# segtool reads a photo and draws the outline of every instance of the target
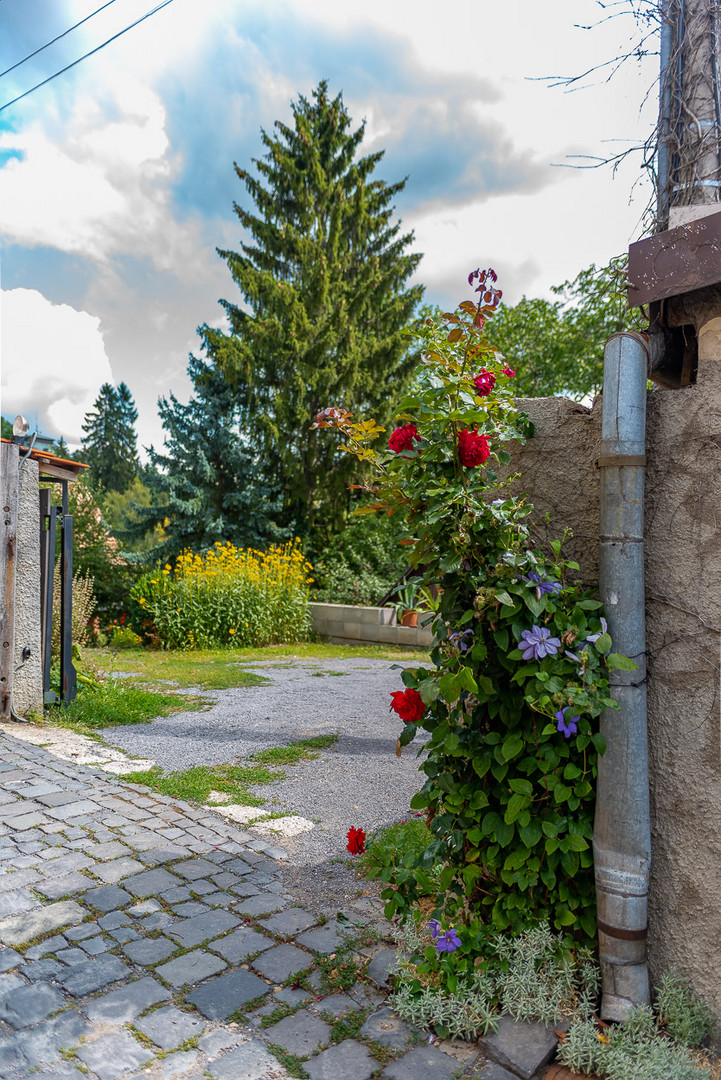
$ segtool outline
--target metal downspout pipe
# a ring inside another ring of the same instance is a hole
[[[636,671],[610,671],[610,692],[621,708],[605,710],[599,725],[608,747],[598,762],[597,801],[593,841],[602,986],[601,1017],[621,1021],[638,1005],[651,1003],[646,954],[648,892],[651,855],[646,697],[644,559],[643,541],[645,441],[648,345],[639,334],[623,333],[613,336],[605,346],[601,456],[600,551],[599,584],[614,650],[635,660]]]

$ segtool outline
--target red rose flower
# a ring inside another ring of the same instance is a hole
[[[515,377],[515,373],[507,364],[502,370],[503,374],[510,378]]]
[[[398,691],[391,693],[392,700],[391,707],[405,723],[419,723],[422,719],[426,709],[421,697],[417,690],[408,688],[404,691]]]
[[[461,430],[458,436],[458,448],[461,464],[467,467],[475,467],[483,463],[488,457],[490,452],[486,436],[479,434],[475,429],[471,431]]]
[[[416,425],[409,423],[395,429],[390,438],[388,443],[389,447],[394,453],[398,454],[406,450],[410,450],[414,449],[413,444],[414,440],[421,441],[421,437],[417,432]]]
[[[347,834],[347,850],[352,854],[362,854],[365,850],[365,844],[366,834],[362,828],[351,827]]]
[[[483,368],[480,373],[472,380],[480,396],[488,396],[492,391],[496,382],[496,375]]]

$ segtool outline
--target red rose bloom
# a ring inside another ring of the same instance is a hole
[[[496,382],[496,375],[483,368],[480,373],[472,380],[480,396],[488,396],[492,391]]]
[[[394,453],[398,454],[406,450],[410,450],[414,449],[413,444],[414,440],[421,441],[421,437],[417,432],[416,425],[409,423],[395,429],[390,438],[388,443],[389,447]]]
[[[362,828],[351,827],[347,834],[347,850],[352,854],[362,854],[365,850],[365,844],[366,834]]]
[[[515,373],[507,364],[502,370],[503,374],[510,378],[515,377]]]
[[[479,434],[475,429],[471,431],[465,430],[460,431],[458,437],[458,445],[459,457],[462,465],[468,467],[475,467],[483,463],[488,457],[490,452],[486,436]]]
[[[407,689],[404,691],[398,691],[391,693],[392,700],[391,707],[405,723],[419,723],[422,719],[425,712],[426,708],[418,691],[414,689]]]

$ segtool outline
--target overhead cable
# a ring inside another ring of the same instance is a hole
[[[0,78],[4,76],[34,57],[69,33],[112,4],[116,0],[107,0],[107,2],[84,18],[48,42],[32,52],[11,66],[0,73]]]

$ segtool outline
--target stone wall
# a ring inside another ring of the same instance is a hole
[[[427,616],[420,612],[417,627],[398,626],[395,609],[388,607],[365,607],[350,605],[340,605],[311,602],[309,607],[313,632],[333,643],[346,644],[387,644],[408,646],[428,649],[432,643],[431,629],[420,625]]]
[[[700,359],[697,384],[680,390],[655,390],[648,395],[648,423],[645,563],[652,846],[652,864],[649,906],[649,958],[652,979],[656,984],[664,972],[674,968],[711,1006],[721,1022],[721,980],[717,955],[721,932],[721,714],[720,701],[721,623],[721,318],[703,327],[699,336]],[[526,492],[534,505],[533,532],[540,538],[560,536],[566,524],[575,534],[563,550],[580,564],[582,579],[591,586],[597,584],[600,476],[595,464],[600,452],[601,400],[590,410],[563,399],[527,399],[519,402],[536,426],[536,435],[512,454],[511,472],[521,472],[513,489]]]
[[[38,464],[27,459],[20,471],[20,495],[17,531],[17,555],[15,592],[14,691],[14,711],[19,715],[25,717],[34,712],[42,713],[43,703],[40,618],[40,550]],[[22,654],[25,647],[30,648],[30,658],[23,662]]]

